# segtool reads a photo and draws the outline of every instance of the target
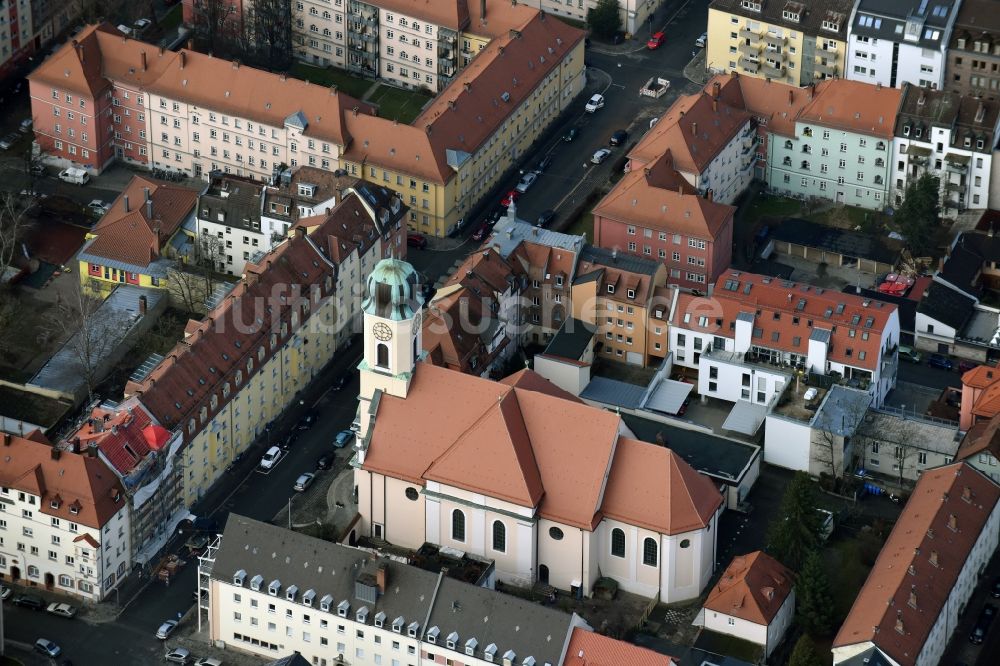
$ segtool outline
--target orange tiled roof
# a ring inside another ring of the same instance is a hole
[[[53,446],[43,437],[20,437],[4,433],[0,435],[4,454],[0,458],[0,486],[17,490],[22,490],[41,497],[38,509],[42,514],[99,529],[124,507],[125,497],[124,491],[117,477],[99,458],[61,450],[58,459],[52,457]]]
[[[801,112],[799,120],[816,122],[828,127],[886,138],[893,140],[895,120],[902,98],[902,89],[883,86],[877,86],[847,79],[836,78],[824,81],[825,85],[817,88],[815,96]]]
[[[686,292],[679,293],[671,324],[680,328],[733,337],[734,322],[741,312],[762,313],[754,318],[754,328],[760,330],[761,335],[752,337],[753,344],[804,355],[808,350],[808,341],[813,327],[832,331],[828,357],[830,361],[873,370],[879,363],[883,330],[897,306],[879,301],[869,301],[857,295],[833,291],[756,274],[728,270],[718,277],[712,298],[698,297]],[[735,290],[726,289],[727,283],[736,284]],[[708,318],[704,326],[699,321],[701,315]],[[690,315],[685,323],[685,315]]]
[[[90,417],[82,423],[80,427],[66,438],[66,442],[77,443],[84,449],[92,444],[96,444],[109,463],[121,474],[127,474],[133,470],[151,450],[144,431],[152,422],[149,413],[143,408],[122,409],[116,412],[97,407],[91,411]]]
[[[469,22],[469,13],[468,0],[379,0],[378,7],[385,12],[397,12],[457,31],[466,28]]]
[[[833,643],[834,648],[870,642],[902,666],[914,665],[953,589],[954,585],[1000,496],[1000,487],[964,461],[924,471]]]
[[[734,557],[718,582],[711,590],[704,604],[704,608],[761,625],[767,625],[772,621],[792,590],[794,575],[778,561],[760,550],[749,554]]]
[[[573,631],[566,653],[565,666],[670,666],[674,663],[671,657],[616,639],[577,627]]]
[[[995,383],[1000,380],[1000,370],[993,366],[992,365],[979,365],[967,371],[963,374],[961,379],[963,386],[967,385],[971,387],[980,389],[985,388]]]
[[[956,460],[967,460],[984,451],[988,451],[1000,461],[1000,416],[994,416],[987,421],[981,421],[972,426],[965,435],[956,454]]]

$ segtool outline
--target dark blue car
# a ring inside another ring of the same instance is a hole
[[[941,354],[931,354],[928,358],[928,365],[938,368],[948,370],[952,370],[954,366],[953,360]]]

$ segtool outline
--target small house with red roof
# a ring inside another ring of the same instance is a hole
[[[793,573],[778,561],[760,550],[751,553],[734,557],[718,582],[710,591],[696,622],[707,630],[729,635],[761,645],[764,650],[764,656],[768,657],[782,640],[794,617],[795,601]]]
[[[955,456],[955,460],[963,460],[1000,485],[1000,416],[995,416],[987,421],[981,421],[972,426],[965,435]]]

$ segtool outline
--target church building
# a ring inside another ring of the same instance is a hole
[[[598,577],[612,577],[622,589],[670,603],[698,597],[713,573],[723,499],[716,485],[667,448],[635,439],[618,414],[588,405],[532,371],[525,369],[498,382],[432,365],[421,360],[421,301],[416,272],[407,262],[385,258],[372,271],[363,308],[365,336],[354,465],[360,515],[358,534],[415,550],[426,542],[494,560],[499,580],[524,587],[539,582],[589,595]]]

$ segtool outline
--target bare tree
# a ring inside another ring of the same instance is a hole
[[[886,415],[881,418],[867,419],[859,430],[856,440],[862,450],[872,450],[872,455],[876,455],[871,445],[877,445],[878,450],[877,454],[883,458],[891,457],[898,486],[903,488],[905,478],[909,484],[916,480],[915,465],[914,461],[919,453],[925,451],[919,427],[915,422],[906,417],[895,415]],[[907,476],[909,471],[914,472],[908,480]]]
[[[243,17],[239,16],[234,4],[228,0],[193,0],[193,28],[205,47],[210,52],[223,52],[230,48],[236,42],[240,32]]]
[[[286,0],[255,0],[245,13],[243,30],[247,37],[244,42],[248,48],[244,55],[247,61],[274,70],[287,68],[292,63],[291,14],[291,3]]]
[[[205,312],[205,301],[219,282],[218,275],[225,266],[225,248],[222,241],[213,235],[201,234],[194,241],[192,254],[185,263],[177,265],[168,271],[167,280],[167,289],[174,304],[190,313]]]
[[[35,202],[33,196],[26,199],[4,191],[0,196],[0,276],[6,274],[8,268],[12,266],[14,259],[21,248],[24,237],[32,224],[27,213]]]
[[[853,400],[849,400],[839,405],[834,416],[834,409],[821,409],[811,426],[811,459],[821,467],[823,472],[829,474],[836,486],[844,470],[849,469],[855,456],[852,450],[856,432],[865,417],[870,402],[866,404]]]
[[[75,365],[87,388],[88,402],[93,400],[96,386],[104,370],[103,366],[120,343],[132,324],[131,318],[124,312],[117,313],[99,312],[104,299],[98,293],[79,284],[68,300],[60,299],[52,310],[46,314],[47,326],[55,336],[68,339],[66,343],[67,349],[72,353]]]

